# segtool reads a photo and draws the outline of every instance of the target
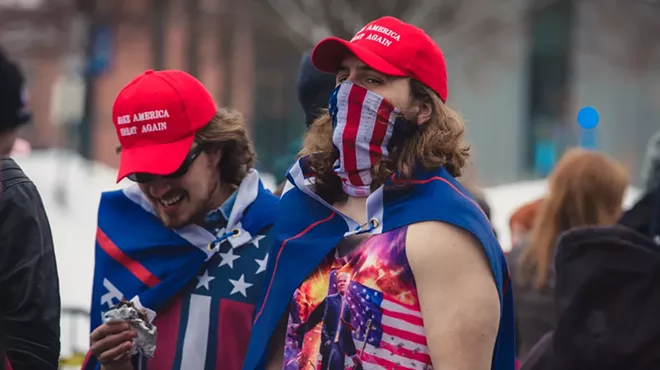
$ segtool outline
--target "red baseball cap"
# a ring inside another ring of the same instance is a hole
[[[218,109],[210,94],[196,78],[182,71],[174,70],[153,71],[148,70],[128,83],[119,93],[114,103],[112,115],[118,138],[122,147],[117,182],[131,174],[140,172],[158,175],[165,175],[175,172],[184,162],[193,144],[196,133],[212,120]]]
[[[445,59],[441,50],[435,42],[421,29],[391,16],[387,16],[378,19],[366,25],[349,41],[334,37],[327,38],[319,42],[314,49],[312,55],[312,62],[317,69],[329,73],[337,73],[343,59],[352,54],[373,69],[385,75],[410,77],[421,82],[437,93],[444,102],[447,98],[447,73]]]

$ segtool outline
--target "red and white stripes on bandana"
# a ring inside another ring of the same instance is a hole
[[[388,143],[391,137],[399,111],[388,101],[381,96],[349,82],[343,82],[335,90],[331,96],[329,108],[333,123],[333,143],[339,152],[339,158],[334,165],[334,170],[341,179],[344,191],[350,196],[365,197],[371,193],[370,186],[372,182],[371,169],[383,157],[388,155]]]

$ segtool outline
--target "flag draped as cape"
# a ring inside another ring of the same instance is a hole
[[[217,236],[199,225],[191,225],[176,230],[166,228],[156,216],[153,207],[137,186],[133,185],[125,189],[103,193],[99,208],[95,255],[95,268],[92,298],[90,324],[92,331],[102,323],[102,313],[123,299],[130,300],[139,307],[143,307],[153,316],[168,304],[200,271],[215,252],[208,248]],[[237,229],[241,232],[227,241],[235,248],[249,242],[272,225],[275,215],[273,210],[279,200],[261,184],[257,171],[251,170],[240,186],[227,225],[220,233]],[[99,369],[98,360],[88,354],[83,370]]]
[[[272,280],[264,285],[264,290],[258,306],[244,370],[263,369],[268,343],[275,328],[290,303],[294,291],[344,236],[349,235],[362,227],[354,221],[338,212],[309,189],[314,180],[306,170],[307,158],[303,157],[287,173],[287,183],[278,208],[279,215],[271,233],[273,243],[267,273]],[[412,180],[412,185],[404,190],[393,188],[393,178],[367,198],[367,220],[378,219],[372,233],[383,233],[403,226],[425,221],[439,221],[449,223],[467,230],[480,241],[489,262],[500,297],[501,307],[500,327],[493,359],[493,370],[509,370],[514,368],[515,352],[513,305],[508,270],[503,252],[484,213],[472,197],[445,169],[441,168],[434,171],[417,170]]]

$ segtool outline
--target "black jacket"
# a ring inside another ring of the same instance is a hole
[[[555,261],[556,273],[555,305],[557,321],[556,330],[544,337],[522,362],[521,370],[582,370],[587,369],[610,370],[660,370],[660,321],[658,317],[660,305],[660,249],[649,237],[622,226],[609,227],[593,227],[572,230],[563,235],[558,244]]]
[[[60,352],[60,301],[58,276],[51,231],[41,198],[34,184],[11,158],[3,158],[0,173],[1,184],[0,197],[0,342],[5,353],[0,358],[6,355],[14,370],[33,369],[57,369]]]
[[[638,232],[649,236],[653,238],[660,235],[660,188],[646,192],[629,210],[625,212],[619,221],[619,224],[633,229]]]

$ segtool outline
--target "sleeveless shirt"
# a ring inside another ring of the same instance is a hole
[[[407,225],[369,238],[343,258],[338,257],[335,248],[295,291],[290,307],[285,346],[284,369],[314,368],[319,369],[369,368],[374,369],[432,369],[415,282],[405,252]]]

